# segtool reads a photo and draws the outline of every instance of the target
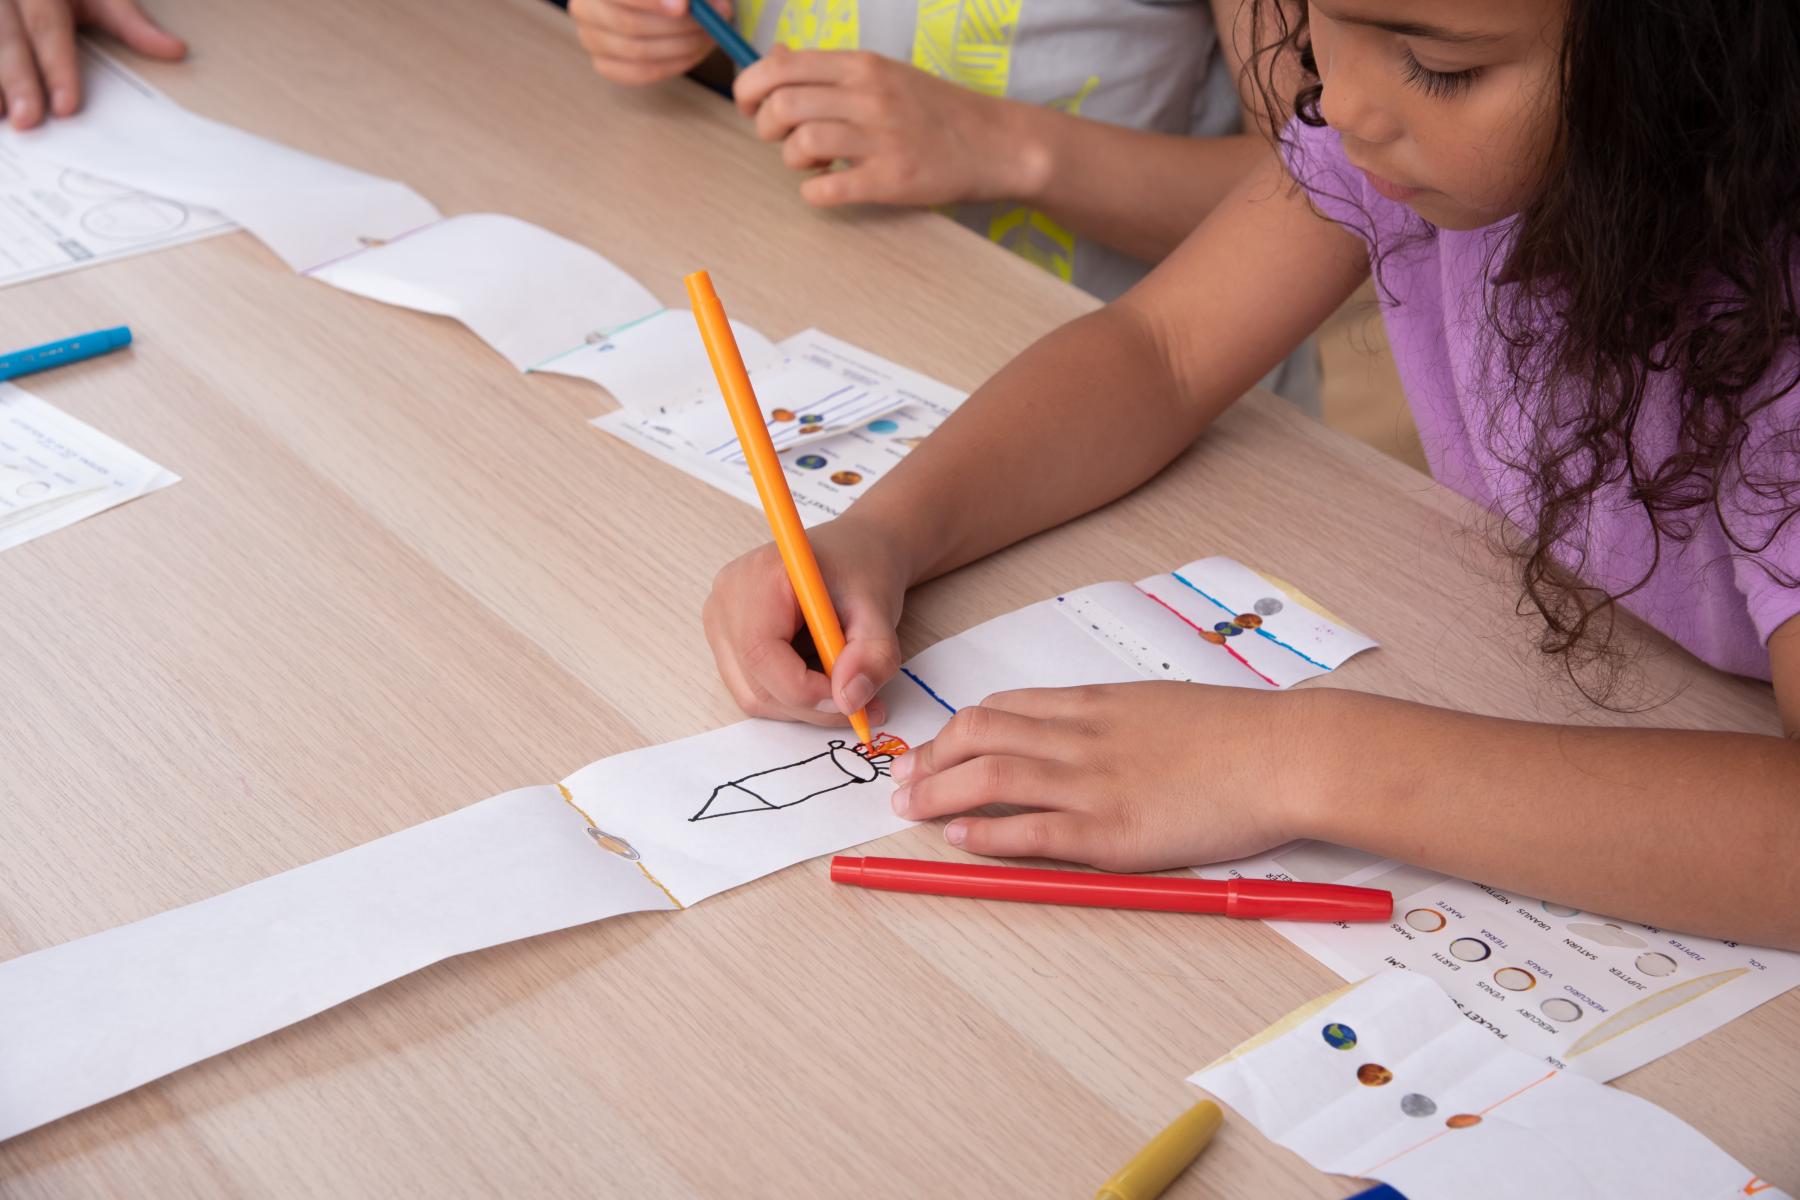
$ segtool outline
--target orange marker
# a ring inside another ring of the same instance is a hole
[[[762,505],[807,626],[829,677],[846,642],[746,370],[733,332],[707,272],[701,271],[686,275],[684,280],[698,327]],[[851,715],[850,722],[863,745],[873,739],[864,709]]]

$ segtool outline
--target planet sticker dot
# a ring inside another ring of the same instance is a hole
[[[833,473],[830,477],[831,482],[843,486],[853,486],[861,482],[863,477],[859,472],[845,470]]]
[[[1221,633],[1210,630],[1203,630],[1199,632],[1203,640],[1216,645],[1223,645],[1225,642],[1225,635]]]
[[[1455,1114],[1446,1120],[1445,1125],[1451,1129],[1462,1129],[1469,1128],[1479,1125],[1482,1119],[1478,1114]]]
[[[1262,626],[1262,618],[1254,613],[1241,614],[1234,618],[1235,623],[1245,629],[1253,630]]]
[[[866,427],[870,432],[883,434],[896,432],[899,427],[896,421],[884,417],[870,422]]]
[[[1237,636],[1243,632],[1241,627],[1231,621],[1222,621],[1215,624],[1214,631],[1226,637]]]
[[[794,411],[790,409],[777,407],[770,412],[771,419],[780,422],[793,421],[796,415]]]
[[[823,422],[823,416],[818,414],[806,414],[799,417],[801,424],[818,424]]]
[[[795,458],[796,465],[809,470],[814,470],[824,467],[828,461],[822,456],[815,454],[806,454]]]
[[[1358,1081],[1365,1086],[1376,1087],[1385,1085],[1393,1080],[1393,1074],[1388,1068],[1374,1063],[1367,1063],[1360,1066],[1356,1073]]]
[[[1272,616],[1282,611],[1284,605],[1279,599],[1272,597],[1266,597],[1256,601],[1253,605],[1254,612],[1264,617]]]
[[[1357,1040],[1354,1030],[1349,1026],[1334,1022],[1323,1027],[1322,1036],[1328,1046],[1340,1050],[1350,1050],[1356,1046]]]
[[[799,431],[802,435],[809,435],[818,433],[823,431],[824,426],[819,424],[811,424],[809,425],[802,425]]]
[[[1417,1093],[1410,1093],[1403,1096],[1400,1101],[1400,1108],[1405,1115],[1412,1117],[1427,1117],[1433,1115],[1437,1110],[1437,1104],[1428,1097]]]

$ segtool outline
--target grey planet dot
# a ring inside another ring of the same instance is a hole
[[[1427,1096],[1415,1093],[1410,1093],[1403,1096],[1400,1101],[1400,1106],[1404,1114],[1414,1117],[1427,1117],[1433,1115],[1437,1110],[1437,1104]]]
[[[1255,613],[1264,616],[1270,616],[1280,612],[1284,606],[1281,601],[1273,597],[1266,597],[1256,601],[1253,606]]]

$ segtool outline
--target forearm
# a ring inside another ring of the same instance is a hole
[[[1113,500],[1152,476],[1187,447],[1212,420],[1273,367],[1367,276],[1367,257],[1358,238],[1316,217],[1304,197],[1282,186],[1279,163],[1261,165],[1168,260],[1123,298],[1044,337],[974,394],[949,420],[853,507],[848,518],[895,545],[916,583]]]
[[[1035,106],[1017,104],[1015,145],[1019,159],[1018,195],[1007,197],[1032,205],[1081,236],[1145,262],[1158,263],[1173,250],[1253,168],[1273,153],[1266,140],[1255,134],[1194,138],[1144,132]]]
[[[1354,693],[1322,690],[1295,695],[1319,748],[1296,798],[1303,811],[1294,826],[1304,834],[1537,897],[1665,928],[1800,950],[1800,745],[1788,739],[1736,733],[1553,726],[1480,717]]]
[[[1196,437],[1211,413],[1181,398],[1158,343],[1137,315],[1114,306],[1076,320],[1040,340],[987,383],[852,508],[851,519],[878,529],[903,550],[912,583],[943,573],[1015,541],[1094,509],[1131,490],[1162,468]]]

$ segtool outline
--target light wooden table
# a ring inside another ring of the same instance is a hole
[[[695,616],[716,567],[765,536],[760,515],[583,425],[605,405],[584,382],[519,375],[457,325],[353,298],[295,276],[241,234],[0,292],[7,346],[129,320],[140,338],[134,351],[31,380],[32,390],[184,475],[180,485],[3,555],[0,577],[0,955],[21,954],[219,893],[603,756],[731,721]],[[443,963],[283,1032],[0,1146],[0,1192],[10,1195],[515,1195],[754,1196],[1083,1195],[1194,1097],[1182,1076],[1336,980],[1261,925],[1028,907],[929,903],[831,888],[816,861],[727,893],[685,914],[628,916]],[[447,211],[508,212],[598,248],[673,302],[684,270],[709,266],[738,315],[779,337],[812,323],[965,388],[1089,301],[938,217],[808,212],[785,171],[722,104],[687,84],[625,94],[593,78],[561,15],[534,0],[320,0],[305,5],[166,0],[155,8],[197,45],[190,65],[143,72],[193,109],[413,185]],[[1124,502],[920,590],[903,629],[910,650],[1071,584],[1142,575],[1205,553],[1226,552],[1289,577],[1385,643],[1335,678],[1338,684],[1508,715],[1565,718],[1582,709],[1535,664],[1468,508],[1414,473],[1256,397],[1161,478]],[[1790,996],[1623,1080],[1790,1188],[1800,1186],[1800,997]],[[1171,1196],[1331,1196],[1347,1191],[1235,1121]],[[1644,721],[1771,730],[1767,689],[1719,678],[1673,653],[1651,666],[1647,686],[1685,689]],[[939,853],[935,828],[885,841],[887,853]]]

